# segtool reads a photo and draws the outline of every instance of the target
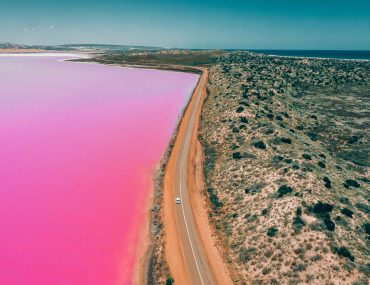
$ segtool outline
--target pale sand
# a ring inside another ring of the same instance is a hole
[[[0,48],[0,53],[34,53],[49,52],[45,50],[33,49],[4,49]]]

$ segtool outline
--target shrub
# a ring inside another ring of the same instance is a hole
[[[348,198],[343,196],[339,198],[339,200],[341,203],[348,204],[350,203]]]
[[[267,230],[267,235],[270,237],[274,237],[276,234],[278,230],[274,227],[272,227]]]
[[[283,117],[279,115],[277,115],[276,118],[277,120],[282,121],[283,119]]]
[[[235,152],[232,154],[232,158],[236,160],[239,160],[243,157],[242,156],[240,152]]]
[[[342,184],[348,189],[349,187],[353,187],[356,188],[360,187],[360,185],[356,180],[352,179],[348,179]]]
[[[326,176],[323,178],[324,184],[324,185],[327,189],[331,189],[331,180],[327,177]]]
[[[236,110],[237,113],[240,113],[244,111],[244,108],[241,106],[239,106]]]
[[[353,136],[349,137],[347,141],[349,145],[350,144],[353,144],[358,142],[359,141],[359,137],[357,136]]]
[[[256,183],[252,185],[249,188],[245,189],[245,193],[248,194],[252,194],[259,193],[265,185],[265,183]]]
[[[264,149],[262,150],[266,149],[266,144],[262,141],[258,141],[254,143],[254,147],[258,148],[259,149]]]
[[[339,256],[346,257],[352,261],[356,260],[355,259],[355,258],[346,247],[343,246],[339,248],[334,248],[334,253],[338,254]]]
[[[239,260],[244,263],[247,262],[253,258],[256,252],[256,248],[252,247],[248,248],[244,248],[240,251],[239,256]]]
[[[284,158],[283,157],[278,155],[279,156],[274,156],[272,159],[272,163],[276,164],[280,164],[278,163],[281,162]]]
[[[353,217],[353,212],[347,208],[343,208],[341,211],[341,213],[351,218]]]
[[[168,277],[166,280],[166,285],[172,285],[174,283],[174,279],[172,277]]]
[[[203,170],[205,177],[208,177],[209,173],[213,170],[217,159],[217,154],[215,148],[214,148],[208,144],[209,143],[204,142],[204,159]]]
[[[320,161],[318,161],[318,166],[319,166],[324,169],[326,168],[326,166],[324,162]]]
[[[281,137],[281,142],[288,144],[291,144],[292,142],[290,138],[287,138],[283,137],[282,139]]]
[[[280,198],[286,194],[293,192],[293,190],[290,186],[286,185],[281,185],[277,191],[277,197]]]
[[[305,153],[301,155],[303,156],[302,157],[307,160],[312,160],[312,156],[309,154]]]
[[[355,204],[356,207],[363,212],[367,214],[370,214],[370,206],[366,204],[359,202]]]
[[[326,159],[326,156],[325,155],[320,153],[319,156],[322,158]]]
[[[216,210],[224,205],[223,204],[223,203],[219,201],[219,200],[218,196],[214,193],[211,193],[210,196],[210,200],[214,209]]]
[[[219,199],[213,188],[208,188],[207,191],[209,195],[210,200],[212,204],[214,210],[217,211],[217,209],[223,206],[223,203],[219,201]]]
[[[329,204],[319,201],[319,202],[314,205],[312,209],[313,212],[317,214],[325,214],[332,211],[333,210],[333,206]]]
[[[243,116],[244,117],[240,117],[240,122],[243,123],[247,124],[248,123],[248,119],[247,118]]]
[[[366,223],[363,225],[364,231],[365,231],[367,235],[370,235],[370,223]]]
[[[306,265],[302,263],[298,263],[298,264],[293,265],[292,270],[295,272],[300,272],[305,271],[307,267]]]
[[[265,129],[264,132],[265,135],[269,135],[274,133],[274,129],[271,127],[269,127]]]
[[[312,132],[308,132],[306,133],[309,138],[313,141],[317,141],[318,140],[318,136],[317,133]]]
[[[298,207],[296,210],[296,214],[293,219],[292,225],[296,233],[300,231],[305,224],[304,220],[302,218],[302,211],[301,207]]]
[[[264,216],[268,214],[269,210],[270,209],[266,208],[261,211],[261,215]]]
[[[329,231],[334,231],[335,229],[335,223],[332,221],[331,221],[329,216],[328,216],[324,218],[324,223],[326,227]]]

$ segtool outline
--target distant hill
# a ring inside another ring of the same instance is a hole
[[[160,50],[164,48],[160,47],[144,46],[122,45],[96,44],[75,44],[53,45],[26,45],[3,42],[0,42],[0,49],[31,49],[54,50],[85,50],[87,51],[92,50],[97,51],[95,50],[102,51],[127,51],[136,49],[145,50]]]
[[[17,44],[5,42],[0,42],[0,49],[29,49],[32,47],[25,45]]]
[[[94,50],[115,51],[120,51],[136,49],[155,50],[164,49],[161,47],[144,46],[126,45],[119,45],[99,44],[65,44],[67,45],[62,45],[59,47],[63,47],[73,49],[78,49],[83,50],[85,49],[90,50],[90,49]]]

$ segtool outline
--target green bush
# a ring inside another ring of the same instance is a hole
[[[326,214],[332,211],[333,210],[333,206],[329,204],[319,201],[319,202],[314,205],[312,209],[313,212],[317,214]]]
[[[252,185],[249,188],[245,189],[245,193],[248,194],[254,194],[258,193],[262,190],[265,185],[265,183],[256,183]]]
[[[360,187],[360,185],[356,180],[352,179],[348,179],[342,184],[348,189],[349,187],[353,187],[356,188]]]
[[[241,160],[239,159],[243,158],[240,152],[234,152],[232,155],[233,159],[237,160]]]
[[[323,178],[324,184],[324,185],[327,189],[331,189],[332,188],[331,184],[331,180],[327,177],[326,176]]]
[[[277,191],[277,197],[280,198],[284,196],[286,194],[293,192],[293,190],[290,186],[286,185],[281,185]]]
[[[347,208],[343,208],[342,210],[341,208],[341,213],[351,218],[353,217],[353,212]]]
[[[172,277],[168,277],[166,281],[166,285],[172,285],[174,283],[174,279]]]
[[[288,144],[291,144],[292,142],[290,138],[288,138],[282,137],[281,140],[281,142]]]
[[[267,235],[270,237],[274,237],[276,234],[278,230],[274,227],[272,227],[267,230]]]
[[[264,149],[262,150],[266,149],[266,144],[262,141],[258,141],[254,143],[254,147],[258,148],[259,149]]]
[[[370,223],[366,223],[363,225],[364,231],[365,231],[367,235],[370,235]]]
[[[240,117],[240,122],[243,123],[248,124],[248,119],[247,118],[243,116],[244,117]]]
[[[355,259],[355,258],[346,247],[343,246],[339,248],[334,248],[334,253],[338,254],[339,256],[346,257],[352,261],[356,260]]]
[[[314,132],[307,132],[306,135],[313,141],[317,141],[318,139],[318,134]]]
[[[206,178],[207,178],[209,173],[214,169],[217,158],[217,153],[214,147],[205,142],[204,143],[204,156],[203,171]]]
[[[317,164],[319,164],[317,165],[324,169],[326,168],[326,166],[324,162],[320,161],[319,160]]]
[[[326,227],[329,231],[334,231],[335,229],[335,224],[334,222],[330,220],[330,216],[328,216],[323,219],[325,220],[323,220]]]
[[[366,204],[359,202],[355,204],[356,207],[363,212],[369,215],[370,213],[370,206]]]
[[[223,203],[219,201],[219,199],[217,195],[215,195],[217,194],[213,192],[211,193],[210,193],[209,197],[213,207],[216,212],[217,210],[217,209],[223,206]]]
[[[303,156],[302,157],[307,160],[312,160],[312,156],[309,154],[305,153],[301,155]]]
[[[301,207],[299,207],[296,209],[296,213],[293,219],[292,225],[294,230],[296,233],[301,231],[302,228],[305,224],[304,220],[302,218],[302,211]]]

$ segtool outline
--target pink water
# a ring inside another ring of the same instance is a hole
[[[178,117],[198,79],[197,75],[184,73],[137,69],[58,61],[59,57],[0,57],[0,285],[115,285],[130,284],[134,265],[137,257],[136,246],[146,212],[144,202],[151,189],[151,173],[164,151],[173,131]]]

